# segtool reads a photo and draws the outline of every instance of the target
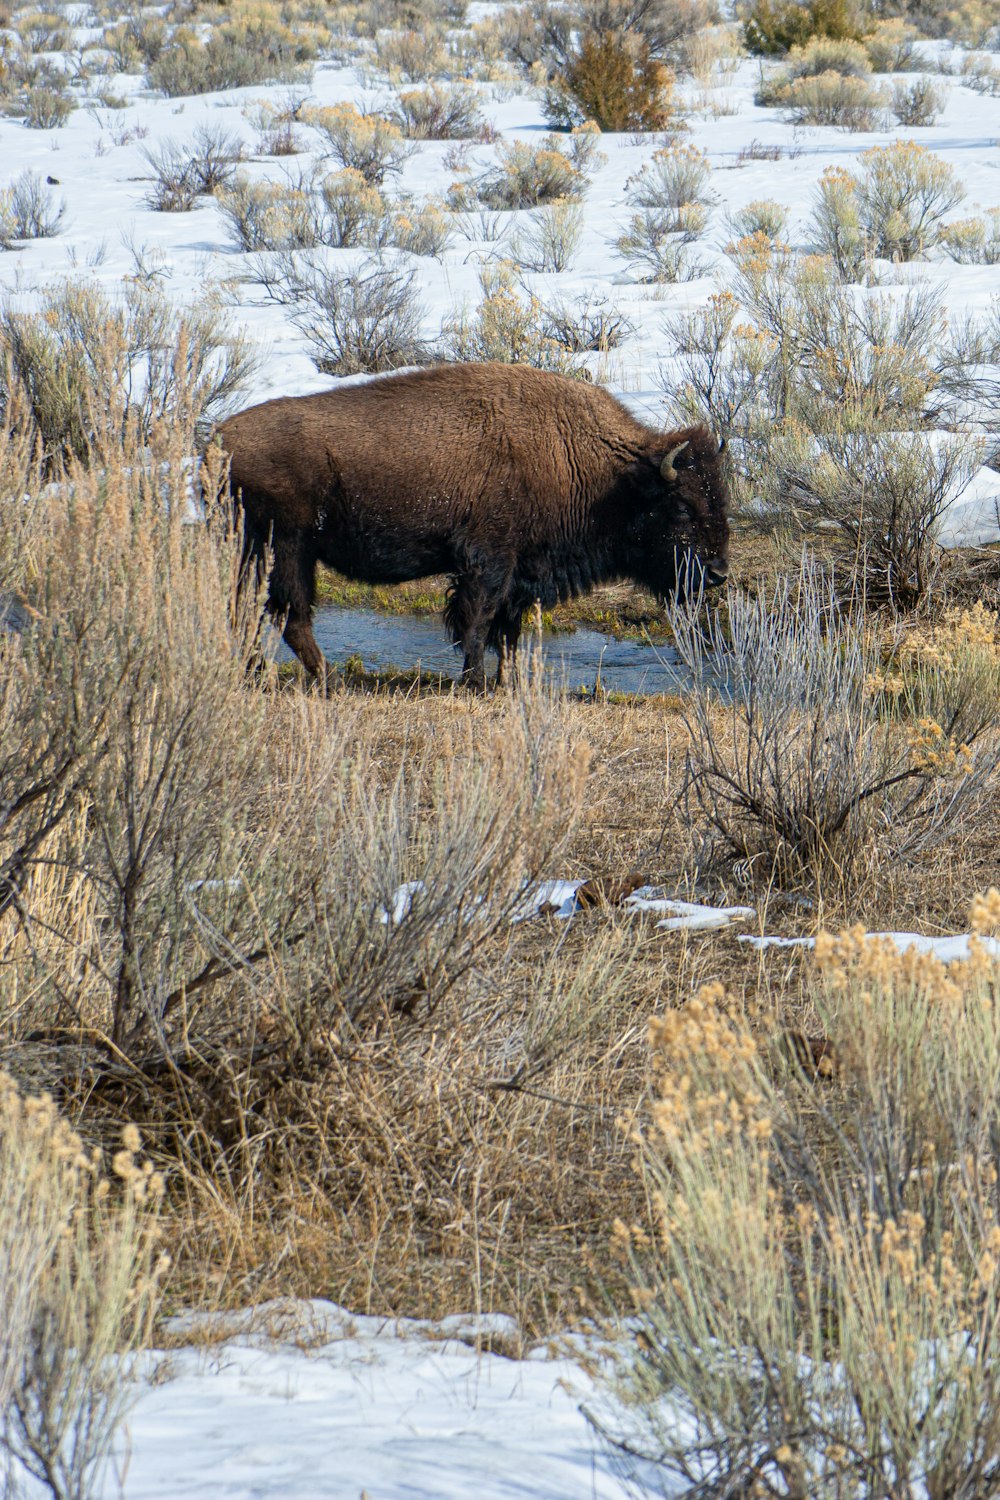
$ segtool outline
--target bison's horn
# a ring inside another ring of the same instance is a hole
[[[677,477],[674,461],[689,445],[690,441],[686,440],[668,452],[662,461],[660,471],[663,478],[668,481],[674,481]]]

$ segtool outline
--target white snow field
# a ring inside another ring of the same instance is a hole
[[[595,1388],[570,1357],[549,1357],[544,1349],[521,1360],[475,1350],[475,1335],[509,1336],[504,1318],[449,1318],[438,1324],[353,1316],[332,1303],[317,1301],[265,1305],[251,1315],[219,1319],[221,1342],[145,1357],[150,1376],[128,1418],[116,1455],[128,1500],[463,1500],[622,1500],[629,1494],[580,1410]],[[109,1500],[119,1491],[111,1474],[103,1492]]]
[[[363,79],[355,69],[319,61],[308,88],[255,86],[179,99],[152,95],[140,76],[120,74],[92,79],[91,87],[129,98],[126,109],[77,108],[59,130],[29,130],[18,119],[0,117],[0,189],[26,169],[57,180],[52,192],[67,205],[61,232],[0,253],[0,293],[29,308],[42,288],[67,276],[87,276],[112,291],[135,275],[153,279],[178,307],[214,292],[266,353],[245,402],[329,388],[331,379],[316,370],[287,310],[244,279],[248,257],[234,249],[215,201],[207,196],[190,212],[154,212],[144,203],[153,177],[143,153],[166,141],[189,144],[200,126],[226,130],[255,152],[257,136],[243,113],[255,101],[302,95],[318,106],[349,100],[365,107],[384,107],[409,86]],[[756,199],[773,198],[789,209],[788,241],[804,249],[817,181],[828,166],[850,167],[865,149],[913,138],[955,168],[967,195],[950,217],[958,219],[1000,203],[1000,116],[996,100],[974,92],[956,76],[940,80],[950,94],[934,126],[851,133],[835,128],[793,128],[779,111],[752,103],[760,63],[748,59],[707,96],[730,113],[689,112],[687,141],[708,153],[714,206],[705,232],[692,249],[706,274],[676,284],[640,284],[613,245],[628,217],[624,187],[658,146],[657,137],[601,136],[605,162],[595,168],[585,197],[583,237],[572,267],[560,273],[524,274],[541,298],[604,297],[635,323],[635,334],[594,367],[642,416],[662,419],[668,317],[698,307],[732,278],[723,247],[733,238],[727,217]],[[443,319],[479,303],[479,265],[503,246],[456,236],[441,258],[400,256],[417,271],[425,336],[436,338]],[[936,253],[931,261],[886,268],[886,289],[918,282],[941,290],[949,313],[983,313],[1000,290],[998,267],[958,265]],[[1000,478],[982,469],[941,525],[941,540],[950,545],[980,543],[1000,536]],[[502,136],[537,143],[547,128],[538,94],[481,83],[483,114]],[[420,142],[389,190],[441,198],[457,177],[445,160],[455,142]],[[253,158],[242,168],[253,178],[282,182],[323,162],[335,170],[315,129],[297,127],[306,150],[293,158]],[[478,143],[468,154],[472,174],[494,162],[495,147]],[[366,252],[333,249],[320,252],[329,265],[355,266]],[[960,50],[925,41],[920,48],[929,68],[938,57],[961,58]],[[780,161],[740,156],[751,144],[784,152]],[[681,97],[707,97],[701,85],[681,84]],[[528,213],[501,215],[501,221],[527,223]]]

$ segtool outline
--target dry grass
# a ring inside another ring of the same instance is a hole
[[[323,1291],[361,1309],[433,1315],[461,1308],[512,1312],[530,1340],[571,1323],[599,1292],[623,1285],[609,1248],[609,1223],[638,1213],[641,1194],[617,1120],[641,1099],[646,1084],[645,1030],[648,1019],[681,1003],[701,982],[719,979],[786,1025],[806,1025],[797,958],[757,959],[727,934],[688,938],[626,919],[613,907],[586,911],[570,925],[545,917],[497,931],[476,946],[475,959],[439,1001],[417,990],[400,1004],[377,999],[360,1028],[314,1027],[295,1044],[289,1066],[288,1016],[277,991],[254,987],[256,1020],[220,1036],[217,1019],[243,987],[232,980],[186,1032],[187,1051],[168,1069],[129,1070],[77,1025],[26,1036],[15,1026],[18,1066],[54,1082],[94,1133],[112,1135],[128,1115],[138,1115],[169,1178],[170,1237],[184,1248],[171,1285],[174,1300],[232,1307],[280,1293]],[[591,767],[576,832],[552,870],[570,876],[641,874],[685,894],[693,862],[692,834],[670,810],[687,741],[681,716],[661,702],[561,706],[568,738],[588,745]],[[303,732],[317,745],[350,717],[384,778],[427,748],[465,741],[476,755],[491,756],[511,727],[508,701],[476,702],[451,692],[414,697],[343,690],[327,702],[313,700],[304,719],[298,691],[266,696],[262,703],[277,762],[303,767]],[[918,920],[933,930],[954,924],[976,879],[952,850],[944,863],[900,875],[862,915],[874,926]],[[762,893],[770,931],[811,930],[821,913]],[[745,900],[736,872],[717,871],[709,896]],[[991,856],[984,830],[982,864]]]
[[[0,829],[0,980],[9,999],[0,1038],[5,1063],[29,1085],[51,1088],[89,1140],[111,1142],[135,1118],[167,1178],[168,1235],[181,1249],[169,1293],[172,1301],[233,1307],[281,1292],[324,1292],[358,1308],[432,1315],[468,1307],[514,1313],[528,1339],[565,1327],[598,1296],[624,1286],[610,1250],[609,1224],[638,1212],[642,1190],[617,1121],[644,1097],[646,1022],[682,1003],[700,983],[719,980],[775,1025],[810,1024],[798,956],[754,957],[729,933],[685,937],[604,905],[564,922],[544,916],[513,925],[505,918],[525,876],[641,877],[697,899],[747,900],[739,860],[699,877],[704,827],[677,806],[689,736],[680,705],[664,700],[577,703],[552,697],[529,680],[521,692],[476,700],[458,692],[340,688],[328,700],[270,677],[249,681],[229,605],[235,543],[223,516],[204,529],[183,526],[185,432],[153,429],[154,463],[73,472],[73,483],[43,492],[28,410],[11,403],[0,453],[10,547],[0,548],[2,576],[30,605],[29,629],[0,652],[4,806],[32,796]],[[760,926],[791,934],[840,920],[952,930],[992,865],[996,819],[988,808],[981,825],[869,887],[838,889],[825,908],[776,889],[754,891]],[[399,926],[376,919],[400,882],[421,877],[431,895]],[[593,612],[630,607],[623,589],[584,602]],[[152,483],[160,456],[175,480]]]

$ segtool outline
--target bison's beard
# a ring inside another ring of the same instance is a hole
[[[677,549],[674,558],[666,571],[666,578],[662,574],[654,590],[661,607],[679,606],[697,607],[707,593],[725,582],[725,575],[717,570],[712,563],[701,558],[693,551]]]

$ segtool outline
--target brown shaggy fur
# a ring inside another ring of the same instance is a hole
[[[310,671],[321,673],[324,663],[310,627],[316,562],[368,583],[393,583],[443,572],[453,577],[446,622],[465,653],[465,681],[482,687],[486,646],[513,657],[524,609],[537,600],[548,606],[615,578],[633,578],[662,597],[677,591],[685,572],[711,584],[726,576],[728,553],[727,489],[717,442],[705,427],[662,433],[638,423],[606,390],[522,365],[458,364],[343,386],[318,395],[271,400],[223,422],[218,435],[231,458],[230,485],[244,506],[245,558],[259,563],[268,543],[274,549],[267,609],[285,619],[284,638]],[[672,476],[660,473],[663,460],[683,442]]]

